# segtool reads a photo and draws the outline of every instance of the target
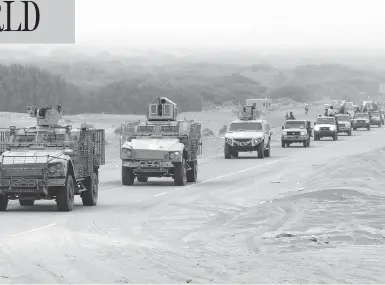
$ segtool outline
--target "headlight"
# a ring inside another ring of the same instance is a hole
[[[335,130],[335,126],[330,126],[330,130]]]
[[[51,174],[56,172],[60,171],[63,167],[62,163],[52,163],[54,164],[49,164],[48,167],[48,169]]]
[[[257,144],[261,142],[261,138],[254,138],[254,144]]]
[[[178,159],[181,155],[182,154],[178,151],[174,151],[176,152],[170,152],[169,154],[169,158],[172,160]]]
[[[231,145],[232,145],[232,139],[230,138],[225,138],[225,142]]]
[[[128,157],[128,158],[132,156],[132,151],[131,149],[123,148],[122,149],[122,154],[127,157]]]
[[[304,136],[302,135],[306,135],[306,132],[305,131],[301,131],[300,134],[300,135]]]
[[[287,131],[283,131],[283,135],[286,136],[287,135]]]
[[[315,131],[319,131],[320,129],[320,127],[319,126],[315,126],[314,129]]]

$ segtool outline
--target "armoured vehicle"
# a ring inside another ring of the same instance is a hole
[[[322,116],[317,118],[316,122],[314,124],[314,140],[317,141],[324,137],[330,137],[334,139],[332,140],[337,140],[338,138],[338,128],[337,121],[335,117],[322,117]]]
[[[282,126],[282,129],[281,144],[283,148],[287,146],[288,147],[293,143],[302,143],[305,148],[310,146],[310,139],[312,130],[311,129],[311,124],[309,121],[303,120],[286,120],[286,124]]]
[[[335,116],[337,120],[338,126],[338,133],[345,133],[349,136],[351,136],[352,132],[352,127],[351,118],[349,114],[336,114]]]
[[[176,104],[165,97],[161,97],[155,102],[148,105],[147,121],[130,122],[122,124],[120,137],[121,147],[120,157],[122,161],[122,185],[133,185],[136,177],[138,182],[147,182],[149,177],[173,177],[175,186],[182,186],[189,182],[196,182],[198,175],[198,157],[202,152],[201,124],[192,120],[177,120],[177,113],[178,109]]]
[[[239,120],[232,121],[225,136],[225,140],[224,153],[225,159],[230,159],[233,157],[238,157],[240,152],[251,152],[258,151],[258,158],[270,157],[271,148],[270,145],[272,133],[270,129],[270,125],[268,124],[267,120],[259,118],[258,111],[252,106],[247,106],[244,111],[239,113]]]
[[[30,105],[27,109],[29,114],[37,119],[37,125],[33,127],[21,128],[12,127],[1,132],[0,183],[0,211],[6,211],[9,200],[19,200],[20,206],[33,206],[36,200],[56,200],[59,211],[69,211],[73,209],[75,195],[80,195],[84,206],[96,206],[98,198],[98,175],[99,167],[105,163],[105,134],[103,129],[94,129],[84,125],[78,128],[58,124],[63,115],[61,106],[38,109]]]
[[[376,126],[381,127],[382,123],[382,119],[381,116],[380,111],[369,111],[370,125],[378,125]]]
[[[359,128],[365,128],[368,130],[370,130],[370,120],[369,113],[355,113],[355,114],[352,121],[353,130],[357,130]]]

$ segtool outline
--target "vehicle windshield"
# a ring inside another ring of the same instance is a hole
[[[304,121],[286,121],[285,125],[285,129],[289,129],[300,128],[305,128],[306,124]]]
[[[330,124],[334,125],[335,123],[335,122],[334,118],[331,118],[323,117],[321,118],[317,118],[317,124]]]
[[[253,123],[240,122],[238,123],[232,123],[230,126],[229,132],[230,131],[234,132],[239,131],[262,131],[262,124],[257,122]]]
[[[365,113],[361,113],[357,114],[357,112],[354,116],[354,118],[367,118],[368,119],[369,118],[369,114]]]
[[[351,121],[350,120],[350,116],[348,115],[345,115],[341,116],[336,116],[338,121],[343,122]]]
[[[13,146],[24,145],[45,144],[49,143],[54,144],[64,144],[64,142],[70,140],[69,136],[64,132],[64,129],[45,129],[41,130],[34,128],[29,128],[31,129],[25,128],[27,129],[21,129],[17,130],[12,142]]]
[[[373,116],[380,116],[380,113],[377,111],[373,112],[371,112],[369,113]]]

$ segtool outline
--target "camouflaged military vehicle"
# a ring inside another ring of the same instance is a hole
[[[0,131],[1,148],[0,167],[0,211],[6,211],[9,200],[19,200],[20,206],[33,206],[36,200],[56,200],[57,206],[60,211],[69,211],[73,209],[75,195],[80,195],[84,206],[96,206],[98,197],[98,175],[99,167],[105,163],[105,133],[103,129],[93,129],[86,125],[76,128],[58,124],[63,115],[61,105],[56,108],[45,108],[37,109],[30,105],[27,109],[29,114],[37,119],[37,126],[25,128],[12,128]]]
[[[128,122],[121,125],[120,142],[121,142],[122,180],[122,185],[133,185],[136,177],[138,182],[147,182],[149,177],[170,177],[174,179],[174,184],[178,186],[182,186],[189,182],[196,182],[198,174],[198,156],[202,153],[201,124],[192,120],[177,120],[177,105],[173,102],[165,97],[161,97],[155,102],[148,105],[147,121]]]

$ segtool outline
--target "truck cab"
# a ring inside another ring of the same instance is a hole
[[[282,147],[288,147],[293,143],[302,143],[305,148],[310,146],[311,128],[311,122],[306,120],[286,120],[285,124],[282,126],[282,130],[281,143]]]
[[[338,139],[338,126],[337,121],[335,117],[326,116],[322,116],[317,118],[316,122],[314,124],[314,140],[317,141],[324,137],[331,137],[334,141]]]
[[[271,148],[270,145],[272,132],[271,132],[269,123],[264,119],[260,119],[255,116],[257,113],[252,110],[249,112],[239,114],[239,119],[231,122],[227,132],[225,135],[225,140],[224,153],[225,159],[236,158],[238,157],[240,152],[251,152],[258,151],[258,158],[270,157]]]

